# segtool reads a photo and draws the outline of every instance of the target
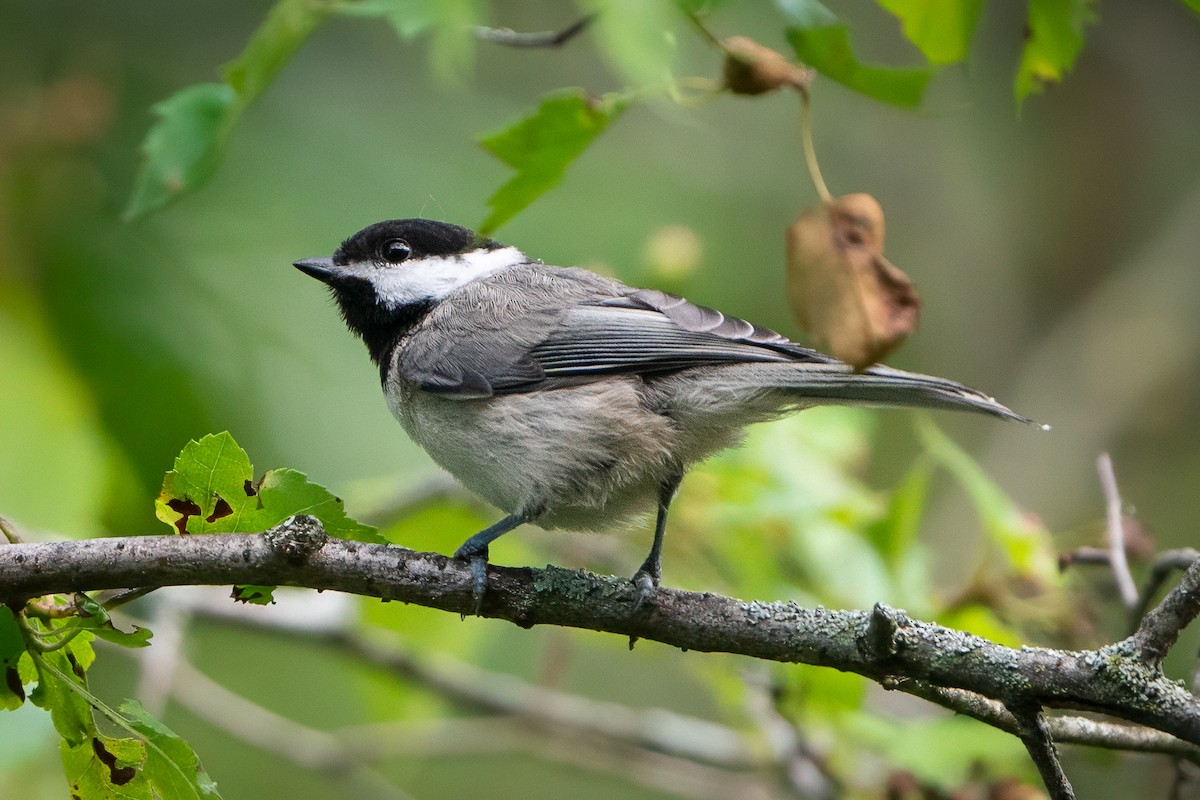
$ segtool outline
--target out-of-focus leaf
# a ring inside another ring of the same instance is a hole
[[[235,90],[226,84],[211,83],[191,85],[152,107],[158,119],[142,144],[143,162],[130,202],[125,211],[126,219],[133,219],[162,206],[180,194],[201,185],[211,177],[222,156],[226,138],[240,111]]]
[[[1014,84],[1015,99],[1019,106],[1027,96],[1041,92],[1046,86],[1058,83],[1073,65],[1084,44],[1084,26],[1095,18],[1092,0],[1029,0],[1025,43]]]
[[[940,65],[959,62],[966,58],[982,5],[982,0],[877,0],[879,5],[900,19],[906,36],[933,65]]]
[[[931,469],[927,459],[920,459],[893,493],[885,516],[868,528],[867,535],[890,567],[897,564],[917,540],[920,524],[928,494]]]
[[[786,238],[789,301],[801,327],[818,341],[826,343],[831,354],[860,370],[880,360],[901,344],[917,323],[921,304],[911,279],[883,256],[885,226],[883,209],[871,195],[859,193],[834,198],[808,210],[787,229]]]
[[[264,90],[312,31],[329,13],[329,5],[308,0],[280,0],[271,9],[242,52],[222,70],[226,83],[198,84],[185,88],[153,107],[158,119],[143,141],[143,164],[125,215],[127,219],[137,218],[204,184],[214,173],[223,156],[229,134],[243,110]]]
[[[519,212],[560,181],[565,170],[630,103],[630,96],[613,93],[597,99],[577,88],[553,93],[544,98],[536,112],[503,130],[484,137],[479,141],[482,147],[516,170],[517,174],[499,188],[488,201],[492,211],[479,227],[480,234],[488,234]]]
[[[925,417],[919,417],[917,426],[918,432],[927,453],[938,463],[955,476],[971,498],[989,536],[1015,570],[1024,577],[1035,579],[1043,585],[1052,585],[1058,578],[1057,558],[1048,531],[1036,517],[1021,510],[984,472],[978,464]]]
[[[1181,0],[1187,7],[1198,14],[1200,14],[1200,0]]]
[[[150,629],[134,625],[132,631],[126,632],[115,627],[108,612],[101,605],[85,595],[80,595],[79,605],[86,615],[79,618],[85,628],[100,638],[123,647],[135,648],[148,646],[153,635]]]
[[[12,710],[21,706],[26,699],[19,664],[26,652],[25,645],[15,618],[10,608],[4,605],[0,610],[0,667],[2,682],[0,686],[0,708]]]
[[[860,63],[850,44],[848,26],[815,0],[779,0],[778,4],[790,21],[786,35],[800,61],[839,83],[870,97],[902,107],[915,107],[920,104],[924,90],[934,71],[929,67],[885,67]]]
[[[407,41],[427,32],[432,34],[432,45],[429,52],[434,71],[443,78],[452,79],[466,74],[473,61],[475,42],[474,27],[481,22],[483,9],[480,0],[362,0],[358,2],[341,3],[337,8],[338,13],[353,16],[384,18],[393,28],[401,39]]]
[[[243,107],[255,98],[264,90],[312,32],[330,13],[331,5],[311,0],[279,0],[270,10],[241,53],[221,69],[224,79],[238,94]]]
[[[176,459],[174,468],[165,475],[162,492],[156,502],[157,517],[181,533],[229,533],[266,531],[294,514],[306,514],[319,518],[329,534],[341,538],[380,543],[384,541],[372,527],[357,522],[346,515],[341,500],[319,485],[308,482],[305,474],[289,469],[269,470],[256,484],[250,459],[227,431],[188,443]]]
[[[785,709],[789,715],[801,719],[814,717],[825,721],[830,717],[860,709],[867,696],[868,680],[857,674],[807,665],[788,665],[781,671],[785,693]]]
[[[626,85],[636,87],[665,84],[670,78],[670,66],[675,53],[674,25],[682,19],[673,0],[591,0],[584,7],[595,15],[590,30],[601,52],[617,70]]]
[[[152,716],[134,699],[121,704],[120,711],[126,723],[139,735],[145,738],[147,754],[144,774],[159,797],[204,800],[218,797],[216,785],[203,768],[195,751],[172,731]]]
[[[1031,770],[1025,750],[1019,739],[999,730],[962,716],[947,716],[934,719],[908,719],[901,723],[891,722],[877,713],[862,713],[847,717],[847,724],[857,738],[871,744],[884,753],[891,768],[911,772],[922,782],[946,791],[958,788],[981,768],[989,775],[1002,774],[1030,775]]]
[[[84,800],[152,800],[153,795],[144,770],[147,758],[146,747],[143,742],[128,738],[116,739],[97,733],[81,743],[70,745],[64,740],[60,744],[64,772],[73,798]],[[188,795],[164,795],[173,798],[184,798]]]

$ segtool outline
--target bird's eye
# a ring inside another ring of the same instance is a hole
[[[400,263],[409,258],[412,252],[412,248],[407,242],[402,239],[394,239],[386,241],[381,247],[379,251],[380,255],[384,261],[395,264]]]

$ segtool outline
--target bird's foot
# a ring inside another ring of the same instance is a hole
[[[631,582],[638,590],[638,597],[634,604],[632,612],[635,615],[647,611],[657,604],[657,591],[660,579],[659,574],[643,565],[632,578]]]
[[[486,570],[488,558],[487,547],[480,552],[469,549],[464,546],[454,553],[454,559],[469,560],[472,582],[471,587],[474,604],[473,603],[474,616],[481,616],[482,605],[487,586],[487,577]],[[465,613],[461,615],[465,620]]]

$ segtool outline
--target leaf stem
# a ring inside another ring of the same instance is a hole
[[[821,174],[812,139],[811,108],[811,100],[809,92],[801,89],[801,133],[805,159],[811,179],[823,204],[828,207],[832,204],[833,198],[825,183]]]

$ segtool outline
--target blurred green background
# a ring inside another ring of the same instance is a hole
[[[334,17],[317,30],[235,128],[226,158],[209,185],[143,220],[122,223],[153,104],[191,83],[214,80],[218,66],[236,55],[270,6],[263,2],[0,3],[0,511],[32,538],[165,533],[152,504],[174,456],[189,439],[228,428],[260,469],[290,465],[345,497],[351,514],[374,515],[436,472],[389,416],[364,349],[347,333],[321,289],[289,266],[297,258],[329,254],[343,237],[378,219],[419,215],[475,226],[508,171],[473,142],[529,112],[545,92],[574,84],[599,94],[624,84],[589,33],[560,50],[515,50],[482,44],[458,73],[423,39],[404,43],[382,22]],[[1022,5],[987,3],[968,64],[940,72],[918,113],[884,107],[818,77],[814,90],[815,145],[832,192],[870,191],[888,211],[887,255],[916,281],[925,304],[921,327],[888,363],[966,381],[1054,428],[1048,434],[971,417],[936,420],[1022,508],[1058,534],[1058,550],[1099,542],[1104,507],[1093,460],[1111,450],[1124,497],[1161,547],[1194,544],[1200,472],[1200,20],[1179,2],[1106,3],[1067,82],[1015,109],[1010,83],[1023,36]],[[548,262],[604,269],[629,282],[669,289],[796,336],[783,293],[783,228],[817,198],[802,164],[795,98],[704,98],[691,105],[647,101],[629,110],[570,168],[563,183],[495,235]],[[806,501],[767,489],[775,479],[851,516],[876,517],[923,448],[907,412],[842,413],[820,410],[789,424],[687,481],[665,560],[665,584],[836,605],[905,604],[901,580],[856,585],[852,539],[807,538],[796,569],[779,576],[773,528],[756,522]],[[773,796],[749,770],[738,794],[688,792],[632,757],[559,738],[558,755],[488,737],[385,762],[364,784],[263,754],[172,701],[153,709],[194,745],[227,797],[556,797]],[[399,634],[409,644],[592,697],[745,724],[748,662],[625,643],[579,632],[533,631],[414,609],[351,603],[345,617]],[[388,719],[453,720],[461,705],[354,665],[344,654],[284,635],[227,626],[160,600],[134,610],[144,617],[186,614],[186,654],[200,670],[263,705],[319,729]],[[950,598],[964,590],[988,546],[970,500],[944,472],[934,472],[916,549],[934,582],[920,598]],[[64,794],[49,723],[28,708],[0,719],[0,795],[60,798]],[[498,564],[557,563],[632,574],[650,534],[594,538],[519,531],[491,550]],[[870,734],[823,716],[814,738],[835,768],[854,776],[862,751],[884,754],[862,785],[880,787],[889,768],[919,769],[878,742],[889,723],[913,732],[932,711],[884,697],[867,705],[893,714]],[[389,536],[403,544],[449,552],[492,513],[454,496],[390,520]],[[1073,750],[1068,768],[1082,796],[1102,796],[1115,779],[1138,791],[1165,791],[1171,768],[1156,757],[1110,758]],[[869,4],[831,4],[849,23],[861,57],[897,63],[915,60],[894,19]],[[718,35],[746,34],[783,49],[783,18],[769,5],[729,3],[709,20]],[[576,5],[496,2],[487,21],[525,31],[562,28],[581,13]],[[675,76],[718,77],[719,59],[686,24],[676,24]],[[117,698],[145,690],[146,669],[109,652],[92,673],[99,691]],[[1073,585],[1095,607],[1095,641],[1119,636],[1104,576],[1087,574]],[[695,268],[673,269],[651,247],[676,225],[701,248]],[[715,501],[704,496],[715,483],[764,470]],[[1024,777],[1021,747],[983,740],[976,750],[1003,749]],[[773,476],[806,468],[852,487]],[[719,521],[746,533],[712,542]],[[941,734],[947,752],[973,734]],[[290,596],[256,618],[308,601]],[[791,452],[833,444],[835,456]]]

